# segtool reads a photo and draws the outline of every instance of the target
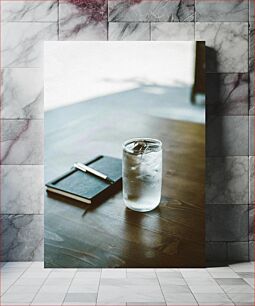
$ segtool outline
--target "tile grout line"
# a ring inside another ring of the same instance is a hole
[[[31,267],[32,263],[31,261],[31,263],[20,275],[8,288],[4,293],[0,295],[1,297],[1,301],[3,296],[3,295],[7,293],[12,286],[16,283],[27,270]],[[1,284],[4,278],[2,276],[2,270],[1,272],[1,276],[0,274],[1,280]]]
[[[76,270],[73,276],[69,285],[67,289],[63,300],[61,304],[62,306],[65,302],[65,300],[69,290],[71,286],[76,275],[78,271],[77,267]]]
[[[217,283],[223,291],[226,296],[228,297],[231,302],[233,302],[234,305],[236,305],[236,303],[234,301],[223,288],[219,285],[217,281],[216,280]]]
[[[194,293],[191,289],[185,278],[180,269],[177,270],[179,270],[184,281],[188,288],[189,288],[190,292],[194,298],[197,303],[197,305],[200,305],[197,299],[196,298]]]
[[[235,303],[233,299],[228,295],[228,292],[227,294],[223,288],[222,289],[226,294],[231,301],[232,301],[234,305],[238,306],[242,305],[239,303]],[[236,271],[235,272],[229,264],[228,266],[233,272],[239,276]],[[249,285],[252,289],[254,292],[254,288],[253,288]],[[254,294],[253,295],[254,297]]]
[[[102,273],[102,267],[100,270],[99,282],[98,285],[96,298],[95,305],[98,305],[98,298],[101,281]]]
[[[231,302],[233,302],[234,305],[236,305],[236,304],[231,298],[226,291],[222,288],[220,284],[218,284],[218,283],[212,275],[209,270],[207,270],[208,272],[212,277],[218,285],[219,287],[220,285],[220,287],[226,296],[228,297]],[[233,269],[231,269],[234,273],[238,275]],[[231,268],[229,265],[227,266],[230,268]],[[228,249],[227,247],[227,251],[228,253]]]
[[[157,273],[156,269],[153,269],[156,275],[156,276],[160,289],[161,292],[165,302],[165,305],[167,305],[166,299],[162,289],[161,286]]]
[[[36,292],[32,300],[29,304],[30,305],[32,305],[33,302],[41,289],[45,283],[47,279],[48,279],[50,275],[53,271],[55,269],[51,269],[50,273],[47,275],[45,279],[42,283],[40,287]]]

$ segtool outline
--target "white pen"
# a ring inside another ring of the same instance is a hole
[[[111,184],[112,184],[115,182],[106,175],[90,167],[88,167],[88,166],[78,162],[76,163],[74,163],[74,167],[79,170],[81,171],[90,173],[106,181]]]

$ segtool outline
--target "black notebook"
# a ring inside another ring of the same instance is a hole
[[[91,204],[95,202],[99,202],[108,198],[112,195],[117,192],[121,189],[122,173],[122,163],[121,159],[105,156],[99,156],[94,159],[84,164],[108,176],[113,182],[112,184],[94,175],[87,172],[85,173],[77,169],[73,168],[69,171],[61,176],[51,181],[46,184],[47,191],[50,192],[89,204]]]

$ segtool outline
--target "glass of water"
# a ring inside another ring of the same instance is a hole
[[[126,141],[123,145],[123,162],[122,166],[123,178],[123,195],[124,201],[127,207],[135,211],[144,212],[155,209],[160,204],[162,181],[162,144],[159,140],[148,138],[134,138]]]

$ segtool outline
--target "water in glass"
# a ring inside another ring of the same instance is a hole
[[[144,212],[152,210],[159,205],[161,196],[162,178],[162,143],[158,140],[146,138],[140,138],[138,139],[132,139],[125,142],[123,146],[123,195],[124,201],[127,207],[135,211]]]

